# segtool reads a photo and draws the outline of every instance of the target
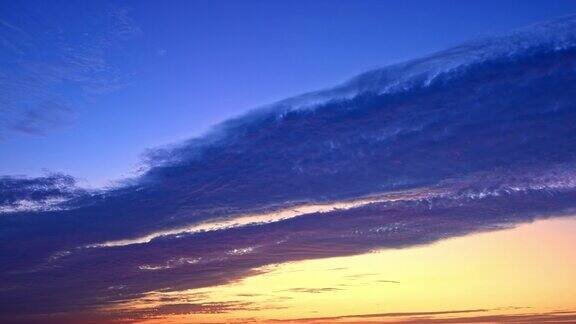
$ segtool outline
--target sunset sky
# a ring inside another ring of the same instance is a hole
[[[266,267],[263,274],[250,277],[227,285],[179,292],[154,292],[142,300],[123,307],[149,307],[166,295],[186,300],[200,297],[207,302],[222,303],[232,301],[254,303],[248,307],[220,314],[195,314],[176,316],[170,319],[173,323],[242,321],[253,320],[263,322],[276,319],[286,323],[319,322],[386,322],[409,321],[432,322],[449,319],[468,320],[492,316],[503,321],[508,317],[516,316],[526,322],[535,321],[536,315],[560,312],[567,312],[551,315],[556,321],[576,319],[575,301],[576,297],[576,254],[575,247],[576,216],[559,219],[540,221],[513,229],[479,234],[445,240],[435,244],[404,249],[386,250],[353,256],[303,261]],[[149,322],[165,322],[165,318]]]
[[[288,1],[66,1],[0,1],[0,323],[535,323],[576,321],[576,111],[576,2],[568,0],[530,1],[346,1],[342,0]]]

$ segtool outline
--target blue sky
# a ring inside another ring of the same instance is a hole
[[[50,47],[56,56],[69,47],[102,62],[104,68],[96,73],[74,70],[54,81],[48,91],[44,85],[41,91],[57,93],[59,102],[65,102],[66,108],[39,124],[33,132],[20,130],[10,125],[1,130],[0,157],[0,174],[22,174],[36,176],[47,170],[69,174],[84,180],[83,185],[99,185],[129,175],[137,166],[145,149],[179,141],[202,133],[212,125],[250,109],[290,96],[338,84],[363,71],[427,54],[467,40],[502,32],[538,21],[576,12],[576,3],[571,1],[421,1],[174,1],[169,5],[160,1],[66,2],[49,2],[26,1],[17,3],[1,3],[6,10],[0,10],[1,34],[5,46],[9,47],[17,28],[31,36],[18,39],[22,46],[21,52],[4,51],[0,65],[6,68],[17,62],[28,64],[41,59],[31,45],[52,44],[57,37],[64,45]],[[29,107],[22,103],[29,90],[23,86],[8,96],[17,97],[9,103],[2,103],[3,119],[16,122]],[[5,82],[17,84],[28,75],[14,73],[7,76]],[[106,91],[86,89],[94,86],[91,78],[106,84]],[[60,69],[68,58],[51,62],[49,68]],[[112,15],[125,26],[109,20]],[[81,52],[91,45],[93,52]]]

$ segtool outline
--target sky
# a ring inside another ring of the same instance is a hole
[[[576,317],[574,247],[576,196],[576,105],[576,17],[572,1],[521,2],[315,1],[208,2],[112,1],[22,1],[0,3],[0,203],[0,301],[0,323],[216,323],[225,322],[350,323],[399,322],[408,323],[573,321]]]
[[[288,97],[336,85],[361,72],[428,54],[465,41],[505,32],[529,24],[576,12],[574,1],[502,1],[256,1],[176,1],[168,5],[158,1],[120,1],[91,3],[83,1],[19,1],[2,3],[0,31],[4,48],[0,63],[5,71],[3,97],[0,155],[7,157],[0,160],[0,174],[37,176],[50,172],[62,172],[78,178],[84,186],[98,187],[133,174],[139,170],[145,150],[171,144],[204,133],[213,125],[254,108]],[[86,69],[77,64],[96,61],[99,68]],[[41,97],[36,103],[26,103],[28,93]],[[42,68],[58,74],[51,77],[38,75]],[[15,66],[27,66],[27,71],[14,71]]]
[[[302,261],[268,267],[266,274],[251,277],[227,285],[174,293],[152,292],[148,299],[136,303],[140,307],[161,304],[158,299],[168,296],[192,299],[200,294],[209,302],[221,302],[242,298],[249,299],[267,307],[247,308],[234,312],[218,314],[197,314],[174,316],[173,322],[199,321],[213,323],[256,317],[268,319],[282,319],[281,323],[356,323],[361,321],[382,323],[403,321],[421,323],[445,323],[455,319],[461,324],[484,318],[495,322],[514,319],[518,322],[539,322],[536,314],[547,312],[550,320],[574,320],[574,312],[559,313],[559,309],[573,309],[576,296],[574,270],[576,263],[573,247],[575,243],[576,218],[572,217],[537,222],[506,231],[491,232],[450,239],[432,245],[395,250],[382,251],[355,256]],[[418,314],[414,309],[427,310],[429,314]],[[521,271],[527,267],[538,268],[538,271]],[[160,322],[152,318],[149,323]],[[472,252],[476,258],[468,257]]]

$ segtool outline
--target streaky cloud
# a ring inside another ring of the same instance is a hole
[[[273,321],[279,323],[324,323],[328,321],[336,323],[372,323],[375,321],[386,319],[385,323],[421,323],[425,324],[430,323],[533,323],[569,323],[576,320],[576,311],[538,312],[528,312],[516,314],[498,314],[499,309],[471,309],[469,310],[458,310],[419,312],[393,313],[369,314],[362,314],[316,318],[302,318],[290,320],[279,320]],[[494,312],[497,314],[485,314],[489,312]],[[396,317],[396,321],[389,320]]]
[[[0,6],[0,48],[2,55],[0,78],[0,138],[6,138],[21,134],[40,136],[73,123],[80,109],[86,102],[104,94],[123,88],[130,82],[131,74],[109,60],[110,52],[138,37],[143,33],[130,16],[127,8],[110,5],[108,9],[96,8],[75,2],[64,2],[56,1],[51,3],[35,2],[35,10],[31,10],[27,4],[19,2],[3,2]],[[59,17],[66,9],[76,13],[72,19],[63,19],[57,23],[47,16]]]

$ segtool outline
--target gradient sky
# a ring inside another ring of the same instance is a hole
[[[0,3],[0,198],[0,323],[234,322],[353,323],[388,322],[422,323],[576,321],[574,247],[576,196],[576,3],[572,1],[525,2],[417,1],[173,1],[21,1]]]
[[[575,243],[576,217],[569,218],[540,221],[510,230],[478,234],[446,240],[432,245],[404,249],[381,251],[355,256],[304,261],[271,266],[266,269],[266,273],[222,286],[173,293],[153,292],[140,301],[122,306],[128,308],[162,305],[161,298],[170,296],[186,300],[202,296],[205,302],[222,303],[232,300],[257,303],[258,307],[248,307],[222,314],[190,314],[150,320],[150,323],[166,322],[183,323],[190,322],[221,323],[227,321],[257,321],[264,322],[277,319],[284,323],[356,323],[362,321],[377,323],[412,321],[423,323],[441,323],[447,319],[458,319],[462,324],[484,317],[495,322],[503,322],[510,316],[518,316],[516,322],[538,322],[536,315],[550,313],[555,321],[575,319],[576,253],[573,248]],[[431,314],[417,314],[417,310],[427,312]],[[563,310],[567,312],[553,314]]]
[[[2,103],[3,121],[0,131],[0,174],[41,175],[44,169],[69,174],[86,181],[81,185],[104,185],[109,180],[127,176],[139,167],[142,151],[200,134],[216,123],[256,107],[287,97],[335,85],[360,72],[417,57],[469,40],[503,32],[536,22],[576,12],[575,1],[497,1],[174,1],[167,5],[160,1],[11,1],[0,3],[0,37],[3,41],[0,63],[8,72],[15,64],[30,66],[41,61],[49,71],[64,71],[49,80],[33,76],[34,71],[6,74],[2,82],[17,84],[13,88],[2,90],[8,102]],[[23,100],[29,93],[42,97],[53,96],[66,109],[48,117],[43,115],[47,108],[35,109]],[[70,49],[86,60],[102,61],[101,71],[69,70],[74,58],[63,54]],[[35,126],[24,130],[19,124],[27,122]],[[23,79],[32,79],[31,84],[19,84]],[[109,18],[123,16],[115,22]]]

